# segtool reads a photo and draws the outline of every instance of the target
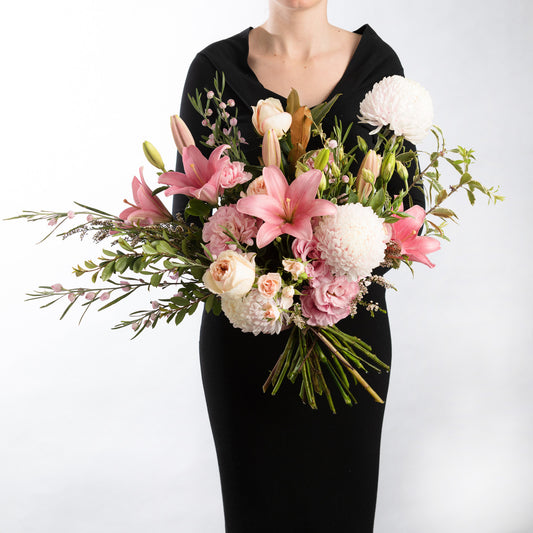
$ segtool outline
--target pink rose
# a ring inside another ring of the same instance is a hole
[[[252,174],[248,172],[244,171],[244,163],[240,162],[233,162],[228,164],[219,170],[217,177],[219,186],[223,189],[228,189],[234,187],[239,184],[245,183],[252,178]]]
[[[264,313],[264,318],[267,319],[272,320],[276,320],[280,317],[280,312],[277,306],[272,302],[268,302],[264,305],[263,309]]]
[[[282,280],[280,274],[276,273],[269,273],[259,277],[257,284],[258,291],[264,296],[268,298],[272,298],[280,289],[282,284]]]
[[[318,279],[313,286],[306,289],[300,299],[302,307],[302,314],[308,318],[308,324],[312,326],[319,326],[323,327],[335,324],[340,320],[347,317],[351,311],[350,305],[352,301],[357,295],[359,291],[359,286],[357,282],[353,282],[342,276],[330,276],[332,275]]]

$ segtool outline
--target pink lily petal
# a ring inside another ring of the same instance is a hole
[[[265,186],[268,192],[268,195],[274,198],[281,204],[283,203],[289,186],[285,177],[279,168],[275,166],[272,166],[263,168],[263,177]]]
[[[238,211],[261,219],[268,223],[276,225],[280,225],[280,219],[283,215],[283,210],[275,199],[270,196],[264,195],[252,195],[239,200],[237,204]]]
[[[256,239],[256,243],[259,248],[262,248],[267,245],[271,243],[275,238],[283,233],[280,225],[275,225],[264,222],[261,226],[258,231]]]
[[[291,224],[287,223],[282,226],[283,232],[293,236],[297,238],[303,239],[308,241],[312,239],[313,235],[311,220],[309,217],[296,217]]]

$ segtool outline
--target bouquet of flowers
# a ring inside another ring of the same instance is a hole
[[[223,313],[234,327],[251,334],[277,334],[288,328],[287,342],[262,389],[276,393],[285,378],[300,382],[300,399],[315,409],[322,394],[335,412],[331,388],[336,387],[347,404],[356,402],[349,383],[354,379],[378,401],[382,401],[363,376],[370,370],[389,370],[364,340],[345,333],[335,325],[364,306],[372,314],[383,311],[373,302],[365,300],[371,282],[390,288],[390,284],[373,270],[378,266],[397,268],[417,262],[434,267],[427,255],[441,247],[438,238],[445,238],[445,224],[457,214],[442,205],[453,194],[463,189],[473,205],[479,192],[495,203],[503,198],[471,177],[469,170],[474,151],[459,147],[447,150],[441,129],[434,127],[431,97],[419,84],[399,76],[385,78],[374,86],[361,103],[358,120],[374,127],[376,143],[371,149],[361,136],[354,147],[345,145],[352,123],[345,127],[336,117],[333,131],[324,133],[322,123],[338,96],[311,109],[300,105],[297,91],[291,91],[285,110],[278,99],[266,98],[253,107],[253,126],[262,139],[262,158],[249,162],[241,148],[245,142],[237,128],[235,101],[223,99],[225,78],[216,76],[213,87],[188,96],[211,133],[203,139],[194,139],[185,123],[177,116],[171,117],[172,134],[183,159],[184,172],[167,171],[158,151],[148,141],[142,146],[147,159],[157,170],[160,187],[153,191],[145,182],[142,166],[132,184],[133,202],[117,216],[77,203],[77,212],[25,211],[19,217],[30,221],[45,220],[55,229],[76,216],[86,218],[60,236],[92,234],[95,241],[109,241],[99,258],[74,267],[75,276],[91,275],[92,287],[64,288],[60,283],[40,287],[29,299],[48,299],[44,307],[63,300],[67,304],[61,318],[77,303],[86,311],[99,302],[104,310],[141,289],[159,288],[170,289],[168,297],[152,301],[149,309],[134,311],[114,328],[132,327],[135,336],[164,320],[178,324],[203,302],[206,312]],[[185,194],[189,199],[185,212],[173,218],[160,199],[159,195]],[[407,149],[405,141],[418,143],[431,131],[438,147],[430,154]],[[456,184],[442,185],[439,162],[448,162],[459,175]],[[427,208],[408,204],[414,187],[424,192]],[[388,186],[394,174],[401,179],[402,189],[392,196]],[[196,146],[197,141],[213,149],[207,159]],[[307,150],[311,137],[319,138],[320,149]],[[422,156],[428,164],[421,169]]]

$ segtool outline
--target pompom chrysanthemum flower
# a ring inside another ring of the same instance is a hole
[[[323,259],[335,275],[344,275],[353,281],[370,275],[371,271],[383,261],[385,254],[387,235],[381,220],[370,207],[365,207],[360,204],[348,204],[337,206],[336,215],[323,217],[315,227],[315,237],[317,241],[317,246]]]
[[[278,334],[281,330],[283,323],[283,315],[278,313],[272,313],[278,308],[275,302],[272,298],[264,297],[257,289],[253,289],[244,297],[236,297],[223,295],[221,300],[222,306],[222,310],[233,326],[240,329],[245,333],[250,332],[257,336],[259,333],[272,334]],[[276,318],[268,318],[276,316]]]
[[[400,76],[397,75],[383,78],[380,82],[376,83],[371,91],[367,93],[360,105],[359,121],[376,127],[370,134],[376,134],[382,127],[389,126],[396,136],[402,135],[409,141],[415,144],[421,141],[430,131],[433,121],[433,107],[431,98],[427,90],[418,83]]]

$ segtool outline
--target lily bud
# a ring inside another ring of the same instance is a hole
[[[382,163],[382,157],[373,150],[369,150],[363,160],[360,167],[355,181],[357,193],[360,200],[366,199],[370,194],[376,177],[380,174]]]
[[[386,184],[391,178],[394,172],[396,164],[395,153],[389,152],[383,160],[381,170],[381,177]]]
[[[331,166],[331,170],[332,174],[335,178],[339,178],[340,176],[340,171],[339,167],[334,163],[336,162],[332,162],[330,166]]]
[[[300,161],[297,161],[296,163],[295,176],[296,177],[310,170],[310,168],[306,165]]]
[[[287,112],[293,114],[297,111],[296,110],[300,108],[300,104],[298,92],[297,93],[296,89],[292,88],[287,98],[287,102],[286,109]]]
[[[143,146],[143,150],[146,157],[150,164],[166,173],[166,170],[160,154],[154,146],[148,141],[144,141]]]
[[[324,173],[322,171],[321,176],[321,181],[320,181],[318,190],[321,192],[325,189],[327,185],[327,181]]]
[[[274,129],[268,129],[263,138],[262,149],[262,155],[264,166],[276,165],[279,169],[281,165],[281,153],[280,144],[277,136]]]
[[[193,137],[190,131],[183,120],[177,115],[173,115],[170,119],[172,134],[177,148],[180,154],[182,154],[185,147],[190,146],[194,146],[195,142]]]
[[[396,170],[400,177],[406,182],[407,182],[409,176],[408,173],[407,169],[403,163],[399,161],[396,161]]]
[[[330,150],[326,148],[323,148],[318,154],[315,159],[314,162],[314,168],[323,171],[326,166],[329,160]]]

